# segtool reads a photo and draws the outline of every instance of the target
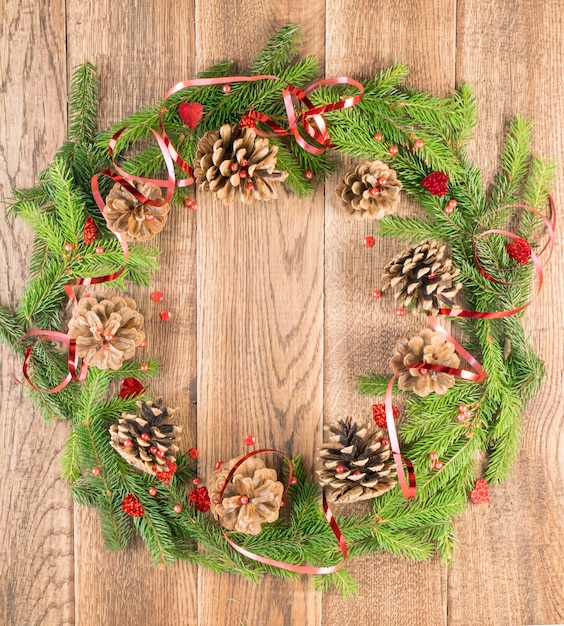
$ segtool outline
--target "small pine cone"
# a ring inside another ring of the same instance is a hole
[[[127,241],[146,241],[152,238],[164,228],[170,208],[169,203],[165,203],[160,206],[154,206],[140,201],[117,182],[112,188],[106,199],[106,205],[104,209],[104,214],[107,220],[108,226],[112,231],[117,232]],[[135,181],[130,183],[143,195],[150,200],[159,200],[163,198],[161,189],[154,184]]]
[[[322,469],[317,470],[320,484],[328,489],[326,496],[329,502],[349,503],[378,497],[395,486],[396,470],[389,442],[385,441],[381,430],[374,430],[367,425],[360,426],[349,419],[340,420],[336,426],[330,427],[330,442],[324,444],[319,452]]]
[[[194,177],[198,186],[202,189],[213,193],[227,205],[239,197],[245,203],[251,203],[255,200],[268,200],[277,198],[277,183],[285,180],[289,173],[275,170],[278,146],[270,146],[266,138],[258,137],[253,128],[226,124],[221,127],[219,131],[208,131],[199,142],[195,162]]]
[[[397,179],[396,172],[388,167],[385,163],[378,160],[373,162],[365,161],[355,167],[344,176],[336,188],[336,194],[343,200],[346,212],[350,217],[358,219],[380,219],[392,213],[399,202],[402,183]]]
[[[260,533],[261,525],[266,522],[270,523],[278,519],[284,487],[277,479],[277,472],[273,469],[267,468],[262,460],[255,457],[249,458],[238,468],[225,488],[221,502],[218,504],[219,496],[229,472],[242,457],[232,459],[218,470],[212,473],[209,480],[210,488],[209,492],[212,512],[223,527],[250,535],[256,535]]]
[[[396,354],[391,361],[391,366],[394,372],[399,375],[398,384],[399,389],[406,391],[412,391],[423,398],[433,392],[440,395],[444,394],[455,384],[455,377],[448,373],[409,367],[422,363],[442,365],[448,367],[457,368],[460,362],[459,358],[452,343],[447,341],[444,334],[430,329],[425,329],[420,331],[413,331],[406,337],[398,341],[396,345]]]
[[[175,456],[179,449],[176,440],[182,430],[180,426],[162,423],[167,419],[173,416],[177,410],[163,406],[163,401],[160,399],[156,401],[138,402],[139,414],[135,415],[123,413],[117,424],[113,424],[110,428],[110,444],[129,464],[141,471],[154,475],[169,472],[171,467],[175,467]]]
[[[461,271],[452,267],[452,261],[447,254],[447,245],[434,241],[426,240],[417,245],[405,250],[394,258],[384,269],[382,292],[390,287],[394,290],[397,304],[402,308],[413,307],[413,312],[418,313],[421,308],[426,312],[436,314],[440,308],[452,308],[453,300],[462,287],[462,283],[452,281]]]
[[[133,357],[137,346],[144,341],[145,336],[142,330],[144,318],[137,310],[137,306],[134,300],[130,298],[123,298],[110,293],[97,293],[80,299],[69,322],[69,337],[76,340],[76,351],[78,356],[82,358],[87,365],[96,367],[103,370],[109,368],[113,370],[119,369],[125,360]]]

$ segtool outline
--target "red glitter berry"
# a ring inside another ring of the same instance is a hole
[[[369,248],[373,247],[375,245],[375,241],[374,237],[370,236],[366,236],[364,240],[364,245]]]
[[[160,317],[162,321],[170,321],[172,317],[172,316],[169,310],[164,310],[160,312]]]
[[[144,391],[144,387],[142,383],[138,380],[132,377],[122,379],[121,388],[119,394],[122,399],[128,398],[129,397],[133,398],[138,396]]]
[[[478,479],[473,490],[470,495],[470,500],[475,504],[480,504],[489,503],[490,499],[488,483],[483,479]]]
[[[257,120],[253,118],[248,115],[244,115],[246,116],[243,116],[239,124],[241,128],[245,127],[254,128],[257,126]]]
[[[247,446],[252,446],[256,442],[256,438],[252,434],[248,434],[250,435],[245,436],[244,440],[244,444]]]
[[[372,405],[373,416],[375,423],[381,428],[387,428],[386,412],[385,408],[385,404],[381,403]],[[392,407],[394,419],[397,419],[399,415],[399,410],[397,406],[393,405]]]
[[[189,496],[189,500],[190,504],[194,506],[197,510],[201,512],[205,512],[209,510],[211,503],[207,487],[203,486],[196,489],[190,492]]]
[[[507,244],[506,248],[509,255],[512,259],[519,263],[524,265],[528,263],[531,257],[531,248],[529,244],[524,238],[518,238],[511,243]]]
[[[448,191],[448,182],[449,178],[447,174],[439,171],[431,173],[421,181],[422,186],[435,196],[444,196]]]
[[[121,508],[124,512],[133,517],[142,517],[144,514],[144,508],[141,504],[139,500],[136,496],[132,494],[128,494],[124,499],[121,505]]]
[[[97,226],[92,217],[89,216],[86,220],[83,230],[83,239],[84,243],[88,245],[92,243],[97,240],[98,234],[98,230]]]
[[[156,477],[162,482],[166,484],[170,483],[171,480],[178,468],[176,463],[165,459],[165,463],[168,469],[168,471],[159,472],[155,472]]]
[[[194,448],[190,448],[192,449],[189,449],[189,455],[192,459],[196,459],[198,458],[200,453],[199,453],[198,449]]]

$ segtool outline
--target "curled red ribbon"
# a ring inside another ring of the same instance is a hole
[[[231,540],[225,530],[223,530],[224,537],[231,547],[248,558],[261,563],[297,573],[306,574],[329,574],[338,571],[344,564],[348,551],[344,536],[341,531],[336,521],[328,504],[324,493],[323,498],[323,508],[326,519],[333,533],[337,539],[343,558],[337,565],[324,567],[318,567],[307,565],[297,565],[261,556],[256,554],[237,544]],[[283,453],[275,449],[261,449],[249,453],[240,458],[229,472],[222,486],[219,496],[218,504],[222,500],[223,494],[229,482],[238,468],[247,460],[253,456],[264,453],[274,453],[280,455],[287,461],[289,469],[287,482],[282,496],[282,500],[287,492],[291,483],[293,474],[291,461],[289,457]]]

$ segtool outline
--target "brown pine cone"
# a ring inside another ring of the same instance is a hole
[[[320,485],[327,488],[326,495],[329,502],[349,503],[378,497],[395,486],[397,474],[389,442],[383,440],[383,432],[368,425],[359,426],[350,419],[340,420],[337,425],[330,427],[330,442],[324,443],[319,452],[322,469],[317,470]]]
[[[455,377],[447,373],[409,367],[420,363],[437,364],[453,368],[458,368],[460,361],[453,344],[445,339],[445,334],[429,329],[418,331],[413,331],[406,337],[399,340],[396,345],[396,354],[391,361],[391,366],[394,372],[399,375],[398,382],[399,389],[406,391],[412,391],[423,398],[433,392],[440,395],[444,394],[455,384]]]
[[[275,170],[278,146],[270,146],[266,138],[258,137],[253,128],[225,124],[217,131],[208,131],[199,142],[195,162],[194,177],[198,186],[202,189],[213,193],[227,205],[239,197],[245,203],[251,203],[255,200],[268,200],[277,198],[277,183],[285,180],[289,173]]]
[[[154,206],[141,202],[121,185],[117,182],[112,188],[106,199],[106,204],[104,211],[108,226],[112,231],[120,233],[126,241],[146,241],[152,238],[164,228],[170,208],[169,203],[165,203],[160,206]],[[161,189],[154,184],[135,181],[131,183],[142,195],[151,200],[159,200],[163,198]]]
[[[175,441],[183,429],[178,425],[162,423],[173,416],[177,410],[163,406],[163,399],[136,402],[140,414],[134,415],[123,413],[117,424],[113,424],[110,428],[110,444],[129,464],[139,470],[153,475],[169,471],[176,459],[175,455],[180,450]]]
[[[143,329],[144,318],[137,310],[137,306],[134,300],[130,298],[123,298],[110,293],[97,293],[80,299],[70,318],[68,333],[71,339],[76,339],[76,354],[82,358],[87,365],[96,367],[103,370],[109,368],[113,370],[119,369],[124,360],[134,357],[135,349],[146,338]]]
[[[350,217],[358,219],[380,219],[387,215],[392,214],[400,199],[400,192],[403,184],[397,179],[396,172],[381,161],[364,161],[348,172],[341,180],[336,189],[336,193],[343,201],[346,212]]]
[[[255,457],[248,458],[235,472],[224,491],[221,503],[218,503],[219,495],[229,473],[241,457],[237,457],[222,466],[220,470],[215,471],[211,474],[209,482],[210,490],[211,509],[214,516],[224,528],[252,535],[258,535],[264,522],[272,522],[278,519],[284,487],[277,479],[277,472],[273,469],[267,468],[262,460]]]
[[[436,314],[440,308],[452,308],[454,298],[462,287],[462,283],[452,281],[461,271],[452,267],[452,261],[447,254],[447,245],[434,241],[426,240],[417,245],[405,250],[394,258],[384,269],[382,292],[390,287],[394,290],[397,304],[401,307],[409,307],[413,305],[413,312],[418,313],[421,308],[426,312]]]

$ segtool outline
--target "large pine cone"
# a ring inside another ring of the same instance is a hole
[[[423,398],[433,392],[441,395],[446,393],[448,389],[454,385],[456,377],[447,373],[409,367],[420,363],[437,364],[453,368],[458,368],[460,361],[453,344],[445,339],[445,334],[428,329],[413,331],[406,337],[399,340],[396,345],[396,354],[391,361],[392,370],[399,375],[398,383],[399,389],[406,391],[412,391]]]
[[[392,213],[399,202],[402,183],[397,179],[396,172],[381,161],[364,161],[348,172],[341,180],[336,189],[336,193],[343,201],[347,214],[351,217],[358,219],[380,219],[387,215]]]
[[[221,503],[218,503],[219,496],[229,472],[242,457],[237,457],[222,466],[220,470],[215,471],[211,474],[209,482],[210,488],[211,511],[224,528],[252,535],[260,533],[261,525],[266,522],[272,522],[278,519],[284,487],[277,479],[277,472],[273,469],[267,468],[262,460],[255,457],[248,458],[235,472],[224,491]]]
[[[116,450],[128,463],[141,471],[153,474],[169,472],[172,465],[176,460],[176,454],[179,450],[176,439],[182,430],[180,426],[162,423],[175,414],[177,410],[163,406],[163,400],[159,398],[156,402],[151,400],[146,402],[138,401],[139,414],[135,415],[123,413],[117,424],[113,424],[110,428],[110,443]]]
[[[277,183],[285,180],[289,173],[276,170],[276,157],[278,150],[277,146],[270,147],[268,140],[257,136],[253,128],[225,124],[217,131],[208,131],[199,142],[195,163],[194,175],[196,182],[201,189],[212,192],[227,205],[238,197],[245,203],[251,203],[255,200],[268,200],[277,198]]]
[[[112,188],[106,199],[106,204],[104,211],[108,226],[112,231],[117,232],[127,241],[146,241],[152,238],[164,228],[170,208],[170,203],[165,203],[160,206],[154,206],[141,202],[121,185],[117,182]],[[143,183],[136,181],[131,183],[142,195],[151,200],[163,200],[162,192],[160,188],[150,183]]]
[[[349,418],[328,429],[332,434],[328,443],[324,443],[319,452],[322,469],[317,470],[320,484],[327,489],[326,496],[329,502],[349,503],[378,497],[396,485],[396,470],[389,442],[383,441],[383,432],[368,425],[359,426]]]
[[[96,367],[103,370],[109,368],[113,370],[119,369],[124,360],[134,357],[135,349],[146,338],[143,329],[144,318],[137,310],[137,306],[134,300],[130,298],[123,298],[110,293],[97,293],[92,295],[81,298],[73,311],[68,332],[70,338],[76,340],[76,351],[78,356],[82,358],[87,365]]]
[[[426,240],[417,245],[405,250],[394,258],[384,269],[382,291],[390,287],[394,290],[397,303],[401,307],[409,307],[413,305],[413,310],[416,314],[421,308],[426,312],[436,314],[440,308],[453,308],[453,299],[462,287],[462,283],[452,281],[459,274],[460,270],[452,267],[452,261],[447,254],[447,245],[434,241]]]

